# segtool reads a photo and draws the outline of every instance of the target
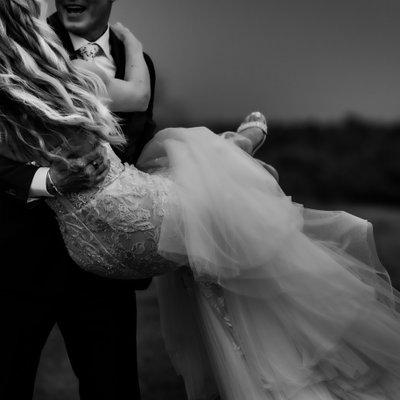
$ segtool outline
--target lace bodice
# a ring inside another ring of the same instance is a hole
[[[48,200],[48,204],[56,212],[62,234],[68,250],[75,262],[87,271],[106,277],[122,279],[138,279],[156,275],[175,268],[173,264],[165,260],[158,254],[157,249],[161,223],[166,209],[166,205],[172,193],[172,182],[166,177],[161,174],[148,174],[140,171],[133,166],[122,163],[109,146],[107,146],[110,163],[110,168],[107,176],[101,186],[94,189],[61,197],[56,197]]]

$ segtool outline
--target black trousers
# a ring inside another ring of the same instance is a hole
[[[53,327],[58,323],[73,370],[78,379],[81,400],[140,400],[137,372],[136,333],[136,302],[135,289],[145,289],[151,281],[120,281],[98,277],[80,269],[69,256],[53,213],[42,201],[27,207],[20,206],[12,199],[4,198],[0,206],[0,393],[0,400],[32,400],[36,373],[42,350]]]
[[[62,334],[73,370],[79,381],[80,400],[140,400],[140,395],[137,372],[136,335],[136,315],[135,292],[118,294],[114,291],[110,292],[88,293],[84,291],[48,295],[13,293],[0,293],[0,399],[9,400],[32,400],[36,373],[42,350],[53,327],[57,323]]]

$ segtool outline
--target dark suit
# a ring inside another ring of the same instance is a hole
[[[37,168],[19,163],[0,157],[0,255],[1,259],[0,300],[0,316],[2,323],[0,331],[0,399],[16,399],[27,400],[31,398],[37,366],[41,351],[53,326],[57,323],[64,338],[71,364],[79,380],[81,400],[140,399],[137,379],[136,334],[136,313],[135,290],[147,288],[151,280],[133,281],[108,280],[83,272],[68,256],[54,215],[42,200],[27,203],[30,185]],[[150,57],[145,55],[151,78],[152,92],[150,104],[147,111],[120,114],[122,127],[128,139],[126,151],[118,153],[124,161],[135,162],[145,143],[153,136],[155,126],[152,119],[155,73]],[[112,52],[117,68],[117,77],[123,78],[125,58],[123,45],[111,31],[110,41]],[[70,38],[58,19],[56,14],[48,19],[69,52],[73,51]]]

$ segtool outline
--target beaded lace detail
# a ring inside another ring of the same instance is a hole
[[[56,212],[62,234],[68,250],[74,261],[84,269],[88,271],[105,277],[123,279],[139,279],[157,275],[176,268],[176,266],[159,255],[157,249],[161,223],[165,212],[166,206],[172,195],[172,182],[164,176],[146,174],[127,164],[123,164],[108,145],[108,153],[110,160],[110,170],[102,185],[94,189],[61,197],[52,198],[47,200],[52,209]]]
[[[230,339],[233,347],[240,355],[244,357],[244,354],[241,347],[240,342],[233,327],[232,319],[229,314],[224,294],[224,289],[219,285],[215,283],[211,282],[203,281],[198,281],[198,287],[199,293],[204,297],[209,304],[219,320],[220,320]]]
[[[225,330],[232,344],[232,348],[244,357],[244,354],[241,347],[239,338],[238,338],[234,329],[232,319],[229,313],[224,292],[224,288],[217,283],[213,282],[212,278],[208,279],[195,279],[192,272],[188,267],[181,270],[181,276],[186,290],[190,296],[200,296],[204,298],[217,318],[221,323]]]

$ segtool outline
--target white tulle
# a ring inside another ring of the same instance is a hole
[[[397,400],[400,387],[400,319],[396,309],[398,297],[391,287],[389,278],[376,254],[371,225],[366,221],[344,212],[327,212],[302,208],[285,195],[271,175],[249,156],[204,128],[170,129],[160,132],[146,148],[139,162],[143,169],[166,167],[176,186],[177,202],[171,202],[163,220],[158,248],[161,255],[177,263],[190,265],[190,272],[183,268],[157,279],[163,330],[167,348],[178,371],[184,378],[190,400],[211,399],[218,394],[225,400],[373,400]]]

